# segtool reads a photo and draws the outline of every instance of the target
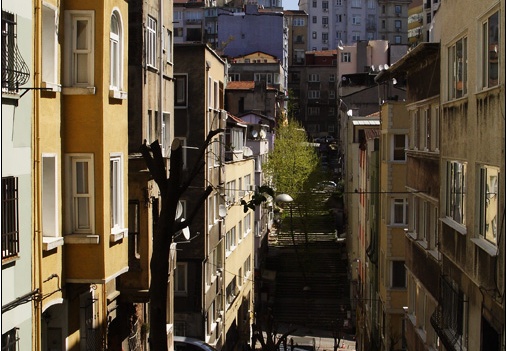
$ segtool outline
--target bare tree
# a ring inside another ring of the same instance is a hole
[[[199,149],[198,158],[188,176],[184,180],[183,173],[183,155],[181,141],[176,138],[171,145],[170,168],[170,174],[167,178],[168,170],[166,169],[158,139],[149,145],[145,144],[141,145],[140,150],[151,174],[159,188],[161,199],[161,211],[159,220],[153,234],[153,250],[150,263],[151,279],[149,292],[150,302],[150,349],[160,351],[168,350],[166,325],[167,321],[167,295],[169,267],[169,249],[174,235],[185,227],[191,225],[194,218],[209,195],[214,189],[210,186],[204,189],[195,206],[182,224],[175,219],[178,203],[182,194],[186,191],[192,181],[203,169],[205,165],[204,157],[206,149],[214,136],[223,131],[221,128],[209,132],[203,144]]]

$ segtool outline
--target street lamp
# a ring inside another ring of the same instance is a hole
[[[303,289],[306,292],[310,290],[310,288],[307,284],[307,280],[306,273],[304,267],[301,263],[298,248],[295,241],[295,238],[293,222],[293,209],[292,202],[294,201],[292,197],[287,194],[283,193],[279,194],[275,197],[275,202],[284,203],[288,203],[290,212],[290,233],[296,256],[300,269],[303,275],[305,285]]]

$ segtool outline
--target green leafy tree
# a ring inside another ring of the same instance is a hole
[[[301,193],[305,184],[308,180],[311,174],[317,169],[319,162],[315,149],[308,142],[306,132],[298,122],[289,118],[286,123],[277,128],[274,149],[269,153],[267,162],[263,167],[267,175],[271,180],[274,187],[278,193],[287,193],[296,200]]]

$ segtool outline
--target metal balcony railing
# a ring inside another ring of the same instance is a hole
[[[1,60],[2,72],[2,90],[7,91],[17,91],[19,87],[27,83],[30,76],[29,68],[23,59],[19,51],[17,44],[16,22],[14,14],[2,11],[2,53]]]

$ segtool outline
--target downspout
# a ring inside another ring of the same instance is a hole
[[[43,294],[42,285],[42,238],[40,208],[41,194],[40,157],[40,145],[39,124],[40,110],[39,106],[40,98],[40,94],[35,90],[33,97],[33,119],[32,123],[33,149],[32,147],[33,169],[32,193],[34,199],[32,216],[33,220],[34,232],[32,249],[33,251],[32,255],[36,260],[34,265],[32,281],[33,289],[38,291],[39,295],[34,300],[34,311],[33,315],[34,321],[32,321],[35,326],[34,346],[36,350],[42,350],[42,330],[41,326],[42,316],[42,298]],[[33,80],[36,88],[40,87],[40,74],[41,56],[40,49],[42,40],[41,39],[42,24],[41,17],[41,0],[37,0],[34,9],[34,31],[33,50],[34,72]]]
[[[158,115],[160,130],[159,140],[161,141],[162,147],[162,154],[165,158],[169,156],[164,154],[167,147],[166,143],[170,142],[166,140],[165,141],[163,133],[164,131],[163,125],[164,121],[163,114],[163,107],[164,109],[163,101],[164,97],[163,80],[163,73],[164,69],[163,62],[163,38],[164,34],[163,29],[164,29],[163,22],[164,17],[163,6],[163,0],[159,0],[159,34],[160,32],[159,41],[159,88],[158,107],[159,115]]]

